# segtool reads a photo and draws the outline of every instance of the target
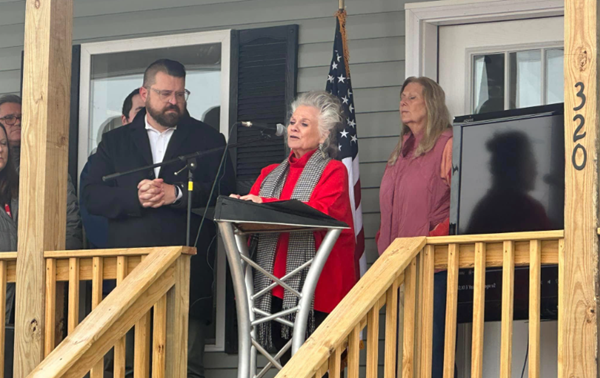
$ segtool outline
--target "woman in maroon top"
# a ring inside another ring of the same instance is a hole
[[[400,104],[401,128],[399,142],[388,161],[380,187],[381,226],[377,238],[378,251],[381,255],[394,239],[401,237],[440,235],[447,235],[450,203],[450,184],[452,157],[452,134],[449,112],[445,104],[445,95],[441,87],[429,78],[423,77],[419,78],[411,77],[403,83]]]
[[[293,199],[298,199],[326,214],[349,225],[351,229],[343,230],[329,256],[316,287],[314,301],[314,313],[309,318],[309,329],[310,333],[331,312],[356,282],[353,254],[355,246],[352,212],[349,198],[347,169],[342,162],[332,159],[337,151],[335,140],[337,126],[342,122],[340,101],[325,91],[303,93],[292,104],[292,114],[287,129],[287,143],[292,153],[280,164],[271,165],[264,168],[248,195],[234,197],[259,203]],[[259,235],[255,259],[261,266],[280,278],[314,256],[324,237],[325,231],[274,235]],[[297,306],[297,298],[278,285],[272,292],[272,296],[262,296],[256,306],[271,313]],[[281,347],[281,341],[291,337],[289,327],[280,328],[279,323],[273,322],[273,327],[259,327],[259,337],[262,345]],[[271,281],[255,276],[255,292],[269,285]],[[305,269],[302,278],[291,287],[301,289],[306,273]]]
[[[388,162],[380,187],[381,226],[376,238],[379,254],[383,253],[395,238],[405,237],[447,235],[449,223],[450,191],[450,183],[452,160],[452,134],[449,111],[446,106],[444,91],[437,83],[426,77],[409,77],[403,84],[400,97],[400,110],[401,124],[399,141]],[[446,272],[436,273],[434,295],[433,378],[442,377],[445,300]]]

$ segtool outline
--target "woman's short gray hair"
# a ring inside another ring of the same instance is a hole
[[[328,135],[323,145],[322,150],[330,157],[335,157],[337,150],[337,146],[335,145],[337,130],[342,121],[342,106],[340,100],[335,96],[325,91],[310,91],[302,94],[298,96],[291,106],[292,115],[299,106],[308,106],[316,108],[319,112],[318,121],[319,130],[321,136]]]

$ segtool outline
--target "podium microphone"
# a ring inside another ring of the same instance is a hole
[[[275,126],[269,125],[262,123],[253,122],[249,121],[240,121],[239,124],[245,127],[251,128],[250,127],[259,129],[264,132],[268,134],[272,134],[276,136],[280,136],[284,135],[286,129],[285,126],[279,123]]]

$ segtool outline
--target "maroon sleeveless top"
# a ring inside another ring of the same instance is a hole
[[[448,129],[442,133],[431,150],[425,154],[415,158],[414,152],[421,138],[410,134],[404,136],[402,150],[395,164],[387,166],[383,176],[380,188],[380,201],[381,223],[377,241],[378,253],[382,254],[395,238],[402,237],[428,236],[430,231],[449,217],[450,197],[450,186],[440,175],[443,154],[446,144],[452,137],[452,130]]]

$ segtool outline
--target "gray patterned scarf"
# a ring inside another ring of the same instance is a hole
[[[296,199],[304,202],[308,202],[315,187],[319,181],[325,168],[331,159],[322,155],[321,151],[316,151],[309,159],[300,176],[295,186],[291,199]],[[295,232],[290,233],[286,266],[286,272],[291,272],[315,256],[315,243],[313,232]],[[261,184],[260,196],[267,198],[280,198],[289,170],[289,161],[286,159],[268,175]],[[267,271],[273,272],[274,261],[279,234],[262,234],[258,236],[257,252],[255,258],[256,262]],[[258,335],[260,344],[272,350],[271,326],[268,322],[258,325]],[[307,272],[307,268],[286,281],[294,290],[301,291]],[[272,282],[269,278],[261,274],[254,274],[254,285],[255,293],[269,286]],[[264,295],[256,300],[256,307],[271,314],[271,293]],[[298,298],[285,289],[283,301],[283,310],[292,308],[298,305]],[[315,330],[314,311],[314,298],[308,321],[307,333],[311,333]],[[291,339],[291,331],[290,327],[282,325],[282,338]],[[286,316],[286,320],[295,322],[295,313]]]

